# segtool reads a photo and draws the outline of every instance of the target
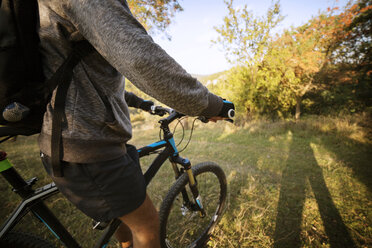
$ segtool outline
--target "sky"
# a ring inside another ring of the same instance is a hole
[[[232,65],[227,62],[225,58],[224,53],[220,47],[212,44],[211,40],[216,39],[219,35],[214,29],[215,26],[219,26],[223,23],[223,19],[228,13],[226,6],[222,0],[178,0],[185,11],[176,13],[172,24],[168,27],[167,32],[171,36],[171,40],[166,39],[164,35],[153,35],[154,40],[170,55],[190,73],[194,74],[205,75],[211,74],[229,69]],[[345,6],[348,0],[280,0],[282,13],[286,17],[280,25],[279,29],[289,28],[291,25],[298,26],[307,22],[312,16],[316,16],[320,10],[325,10],[329,7],[341,6]],[[237,7],[247,5],[250,10],[256,15],[260,16],[265,14],[272,1],[270,0],[235,0],[233,5]]]

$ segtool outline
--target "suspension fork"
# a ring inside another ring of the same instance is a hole
[[[177,165],[179,164],[184,168],[180,169],[184,171],[187,173],[189,181],[189,185],[193,196],[194,202],[195,203],[191,202],[185,188],[181,191],[183,199],[185,204],[193,210],[195,211],[199,211],[201,217],[204,217],[206,215],[205,211],[203,207],[202,201],[198,191],[197,182],[192,172],[191,165],[190,161],[177,155],[178,156],[171,157],[171,161],[173,169],[175,173],[175,178],[178,179],[181,175],[182,174],[180,170]]]
[[[185,189],[182,190],[182,194],[185,205],[189,208],[194,211],[199,211],[202,218],[206,215],[205,212],[197,186],[197,182],[192,172],[191,165],[190,161],[186,158],[180,157],[176,146],[174,142],[173,135],[170,131],[168,124],[172,121],[164,119],[158,122],[162,123],[161,124],[161,128],[164,134],[164,138],[167,142],[173,149],[174,154],[170,156],[170,161],[174,170],[176,179],[183,173],[178,169],[177,164],[179,164],[183,167],[182,169],[187,173],[189,180],[189,184],[195,203],[191,202]],[[176,119],[176,116],[172,117]]]

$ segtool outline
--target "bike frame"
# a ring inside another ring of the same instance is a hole
[[[35,190],[32,189],[32,185],[37,181],[37,178],[26,181],[18,174],[9,161],[6,159],[0,162],[0,172],[13,188],[13,190],[21,196],[23,200],[10,216],[5,222],[0,229],[0,239],[13,229],[16,224],[30,211],[42,222],[46,225],[51,232],[68,248],[80,248],[80,246],[58,219],[42,201],[59,192],[54,183],[49,184]],[[174,111],[166,118],[159,121],[164,134],[164,139],[141,148],[137,150],[140,158],[148,155],[164,148],[153,161],[150,166],[144,174],[147,186],[167,159],[169,159],[174,170],[176,180],[184,170],[189,174],[190,186],[195,200],[199,206],[197,209],[203,214],[202,204],[198,202],[198,192],[196,188],[196,183],[193,175],[191,171],[191,165],[188,159],[180,157],[172,134],[169,129],[169,124],[176,119],[184,116]],[[107,247],[109,240],[121,223],[120,219],[114,219],[101,236],[94,247],[97,248],[103,248]],[[183,195],[185,202],[189,202],[189,198],[185,192]],[[178,165],[182,165],[183,169],[179,170]]]

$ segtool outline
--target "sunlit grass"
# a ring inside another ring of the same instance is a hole
[[[194,164],[204,161],[215,161],[225,170],[229,186],[229,206],[221,222],[209,243],[211,247],[372,247],[372,167],[372,142],[370,122],[366,116],[332,118],[312,116],[296,122],[288,121],[273,122],[261,120],[247,123],[243,126],[237,127],[230,124],[198,124],[188,148],[182,154]],[[38,175],[42,184],[49,181],[39,162],[36,137],[23,138],[19,137],[18,141],[2,144],[0,148],[7,151],[10,159],[27,179]],[[74,232],[78,239],[84,242],[83,247],[92,247],[92,240],[97,237],[97,232],[87,230],[91,228],[90,220],[84,217],[61,198],[53,198],[49,204],[55,207],[55,211]],[[157,208],[173,180],[170,164],[168,161],[148,187]],[[139,147],[158,140],[158,129],[148,124],[144,130],[137,122],[131,143]],[[0,214],[1,221],[19,201],[4,180],[0,178],[1,200],[3,204]],[[141,160],[144,170],[154,157]],[[181,148],[186,144],[190,130],[186,130],[185,139]],[[177,131],[176,144],[183,133]]]

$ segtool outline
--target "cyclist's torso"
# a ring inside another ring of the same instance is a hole
[[[123,154],[123,145],[131,136],[131,128],[128,109],[124,99],[124,80],[121,74],[114,68],[98,53],[94,53],[85,58],[74,69],[73,79],[67,95],[65,108],[66,114],[66,122],[63,129],[63,136],[64,160],[74,162],[86,162],[104,160],[108,158],[118,157]],[[43,56],[44,73],[48,79],[63,62],[71,51],[72,43],[84,39],[84,38],[70,21],[66,13],[68,9],[61,0],[39,0],[40,24],[39,34],[41,41],[41,49]],[[50,156],[50,141],[52,117],[52,105],[49,104],[45,115],[42,133],[39,139],[41,150]],[[112,108],[108,110],[101,98],[106,96]],[[55,101],[53,97],[51,102]]]
[[[68,93],[66,105],[66,124],[63,131],[63,159],[69,162],[85,162],[105,160],[109,157],[121,156],[119,149],[131,136],[131,128],[128,108],[124,100],[124,83],[120,74],[124,75],[141,90],[165,104],[187,115],[217,116],[222,108],[222,99],[211,93],[199,82],[184,70],[181,66],[153,41],[141,24],[134,18],[124,0],[93,0],[85,1],[63,0],[39,0],[41,28],[40,30],[41,44],[44,52],[46,76],[50,76],[67,56],[71,42],[85,38],[95,47],[102,57],[96,53],[83,59],[74,70],[73,81]],[[40,141],[42,151],[46,154],[50,155],[51,106],[49,105],[47,111]],[[100,99],[99,92],[103,92],[109,99],[112,111],[107,111],[104,102]]]

